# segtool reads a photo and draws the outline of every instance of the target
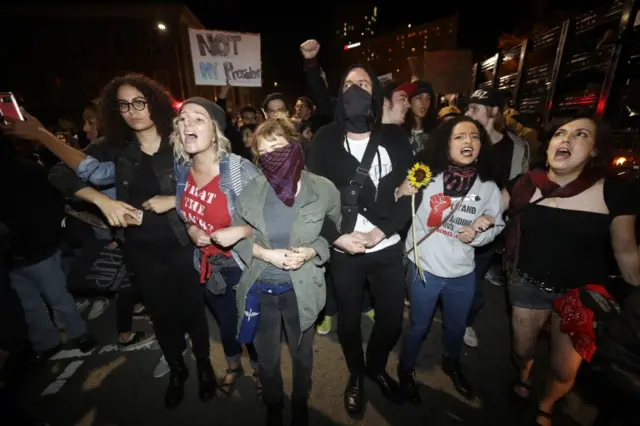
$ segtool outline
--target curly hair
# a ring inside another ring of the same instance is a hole
[[[101,115],[101,122],[106,138],[110,143],[121,144],[132,139],[134,132],[123,119],[119,111],[117,94],[120,87],[124,85],[129,85],[140,91],[147,100],[150,113],[150,117],[163,141],[168,141],[173,131],[173,119],[177,115],[173,105],[174,101],[170,94],[161,84],[150,78],[141,74],[130,73],[123,76],[116,77],[105,86],[99,99]]]
[[[170,142],[173,147],[174,157],[178,162],[183,163],[190,161],[191,156],[185,152],[178,125],[180,117],[176,117],[173,121],[173,130],[170,137]],[[220,128],[215,120],[211,120],[212,125],[213,127],[214,139],[213,143],[215,144],[219,160],[221,152],[229,153],[231,150],[231,143]]]
[[[428,165],[431,169],[433,176],[443,173],[451,163],[449,152],[450,140],[454,129],[459,123],[469,122],[474,124],[479,132],[481,144],[479,154],[476,161],[476,167],[479,179],[483,182],[493,180],[491,172],[490,151],[492,144],[489,136],[485,128],[478,121],[466,116],[458,116],[443,122],[431,132],[425,148],[416,154],[416,160]]]
[[[296,130],[295,126],[291,119],[281,113],[277,113],[274,117],[265,121],[255,129],[251,151],[256,162],[258,161],[258,140],[272,140],[279,137],[282,137],[290,143],[300,143],[301,136]]]

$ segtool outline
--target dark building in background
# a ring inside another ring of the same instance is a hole
[[[143,73],[164,84],[178,101],[197,94],[214,100],[221,87],[195,85],[189,46],[188,28],[205,29],[197,18],[186,6],[170,4],[119,4],[97,5],[85,4],[59,5],[15,6],[2,12],[4,22],[0,34],[5,33],[1,40],[9,41],[3,44],[3,63],[0,69],[0,91],[13,91],[23,98],[26,105],[32,112],[48,119],[67,117],[77,121],[85,103],[99,95],[103,86],[115,76],[129,72]],[[252,102],[259,103],[262,98],[261,89],[235,88],[229,94],[229,108]]]
[[[450,17],[427,23],[419,26],[409,25],[395,31],[360,41],[345,43],[343,47],[345,62],[350,63],[368,63],[378,75],[391,73],[394,80],[409,80],[413,74],[421,76],[422,71],[412,70],[409,58],[422,58],[425,51],[444,50],[453,50],[457,48],[458,28],[458,14]]]
[[[337,13],[334,18],[334,37],[345,44],[351,44],[371,37],[377,34],[377,27],[379,19],[378,14],[378,8],[374,2],[364,2],[354,4],[346,3],[340,6]]]

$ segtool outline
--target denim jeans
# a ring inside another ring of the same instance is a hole
[[[301,333],[296,293],[292,290],[279,295],[259,293],[261,314],[257,331],[254,340],[255,347],[260,358],[259,377],[263,387],[262,395],[264,403],[268,406],[279,406],[283,401],[284,394],[281,367],[281,339],[283,323],[292,358],[293,370],[292,380],[293,382],[291,398],[293,404],[303,403],[307,401],[311,387],[313,356],[313,346],[314,326]]]
[[[242,353],[242,348],[236,339],[238,319],[238,312],[236,302],[236,292],[234,288],[239,281],[242,273],[241,269],[237,267],[231,268],[223,268],[220,272],[227,285],[225,293],[220,295],[216,295],[205,289],[205,300],[212,314],[218,323],[222,345],[228,362],[238,361]],[[253,367],[257,368],[258,357],[253,344],[247,344],[247,349]]]
[[[466,323],[474,294],[475,276],[473,272],[464,276],[453,278],[444,278],[438,277],[425,271],[426,282],[421,279],[415,265],[410,263],[410,281],[409,292],[411,305],[410,326],[404,337],[402,352],[400,358],[401,369],[405,371],[414,369],[422,343],[430,327],[437,302],[442,298],[442,311],[444,326],[442,341],[444,352],[451,357],[459,358],[461,354]]]
[[[52,320],[45,302],[53,312],[55,318],[61,321],[71,339],[78,337],[86,332],[86,324],[78,312],[73,298],[67,290],[66,277],[62,269],[61,252],[57,251],[54,255],[35,264],[11,270],[9,274],[11,286],[17,293],[23,308],[28,328],[30,342],[35,351],[42,351],[50,349],[60,344],[60,332]]]

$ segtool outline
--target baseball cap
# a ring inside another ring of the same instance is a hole
[[[485,89],[478,89],[474,91],[469,100],[468,104],[478,104],[487,106],[492,107],[497,107],[501,109],[504,107],[504,98],[502,94],[496,90],[491,88],[487,88]]]

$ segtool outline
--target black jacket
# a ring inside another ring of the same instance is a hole
[[[411,219],[410,197],[402,197],[396,204],[395,199],[395,189],[400,186],[412,164],[413,156],[408,137],[401,127],[395,125],[382,125],[374,132],[382,132],[380,146],[386,149],[392,162],[392,171],[381,179],[376,192],[373,182],[368,178],[359,195],[358,204],[360,208],[359,213],[365,217],[378,228],[388,237],[402,230]],[[308,166],[311,172],[327,178],[340,190],[348,186],[350,181],[354,176],[359,163],[344,147],[345,131],[336,121],[322,128],[314,135]],[[335,226],[325,222],[323,229],[323,236],[330,242],[335,241],[341,234]]]
[[[121,201],[129,202],[129,186],[135,176],[142,157],[142,152],[137,141],[125,142],[123,149],[102,139],[94,143],[90,144],[84,152],[103,162],[110,161],[116,163],[116,198]],[[176,187],[174,172],[174,162],[172,150],[168,142],[163,141],[159,151],[153,158],[153,167],[161,189],[160,195],[175,195]],[[76,192],[91,185],[78,178],[73,170],[69,169],[66,165],[59,163],[50,170],[49,181],[67,197],[73,197]],[[175,234],[182,245],[192,244],[185,226],[174,210],[170,210],[166,214]]]

